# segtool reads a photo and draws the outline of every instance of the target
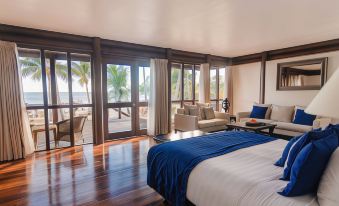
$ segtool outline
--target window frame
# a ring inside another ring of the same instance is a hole
[[[211,70],[216,70],[216,88],[215,94],[216,92],[216,97],[212,99],[211,96],[211,92],[210,93],[210,101],[212,106],[212,102],[214,102],[216,106],[215,109],[215,111],[221,111],[222,108],[219,108],[220,103],[224,100],[220,95],[219,93],[220,89],[220,70],[223,69],[225,70],[225,74],[226,76],[226,71],[227,67],[223,65],[214,65],[210,67],[209,74],[211,74]],[[210,89],[211,87],[211,75],[210,76]],[[225,86],[224,84],[224,90],[225,88],[226,84]],[[210,90],[211,91],[211,88]]]
[[[185,103],[191,103],[193,106],[198,100],[196,99],[195,92],[195,82],[196,78],[195,73],[196,70],[200,70],[200,64],[185,62],[179,62],[173,61],[175,62],[171,62],[170,72],[171,76],[171,80],[172,78],[172,74],[173,64],[181,65],[180,70],[180,91],[180,95],[179,99],[172,100],[172,94],[170,100],[171,104],[174,103],[180,103],[181,108],[183,107]],[[192,84],[192,99],[185,99],[185,84],[184,86],[185,80],[184,74],[185,70],[189,70],[192,71],[192,80],[191,78]],[[187,66],[188,65],[192,68],[187,68]],[[172,86],[171,89],[171,95],[172,93]],[[174,68],[177,69],[179,68]]]

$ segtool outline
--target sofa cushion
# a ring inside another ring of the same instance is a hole
[[[207,103],[196,103],[196,104],[199,109],[200,116],[200,120],[205,120],[206,118],[205,114],[203,110],[203,108],[208,107],[209,107],[209,104]]]
[[[276,128],[279,129],[292,131],[304,133],[312,130],[313,128],[312,126],[296,124],[284,122],[275,122],[273,123],[277,125]]]
[[[192,107],[194,109],[195,108],[199,108],[195,105],[190,105],[184,104],[184,112],[185,110],[184,114],[186,115],[190,115],[189,111]]]
[[[268,108],[268,107],[255,106],[255,104],[252,109],[252,111],[250,115],[250,118],[254,118],[265,119],[265,116],[267,112]]]
[[[195,108],[189,108],[189,115],[194,116],[195,116],[199,117],[200,115],[199,108],[197,107]]]
[[[203,110],[205,114],[206,120],[215,119],[215,116],[214,111],[212,107],[207,107],[209,108],[206,107],[204,108],[203,109]]]
[[[313,121],[316,119],[316,115],[312,115],[307,113],[305,113],[305,111],[301,109],[296,109],[296,110],[293,122],[295,124],[307,125],[311,126],[313,125]]]
[[[217,126],[223,126],[227,124],[227,120],[225,119],[211,119],[209,120],[202,120],[198,121],[198,127],[201,128],[205,128]]]
[[[286,106],[272,105],[272,110],[270,119],[275,121],[284,122],[291,122],[294,112],[294,106]]]
[[[212,119],[208,120],[202,120],[198,121],[198,127],[200,128],[204,128],[211,127],[215,126],[215,120],[217,119]]]
[[[215,125],[213,126],[223,126],[227,124],[229,122],[225,119],[214,119],[214,123]]]
[[[263,107],[267,107],[268,108],[265,115],[265,119],[270,119],[271,112],[272,108],[272,104],[262,104],[254,103],[254,106]]]

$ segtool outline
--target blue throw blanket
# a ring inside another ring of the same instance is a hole
[[[275,138],[257,134],[245,132],[235,132],[221,132],[177,141],[169,142],[154,146],[149,150],[147,160],[148,173],[147,180],[148,185],[154,189],[168,201],[174,205],[185,205],[187,184],[190,173],[194,167],[204,160],[222,155],[240,149],[252,146],[269,142],[275,140]]]

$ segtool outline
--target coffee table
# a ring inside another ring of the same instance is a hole
[[[207,134],[209,133],[207,133],[199,130],[196,130],[192,131],[184,132],[172,133],[161,135],[157,135],[152,138],[158,143],[173,141],[178,140],[194,137],[201,136]]]
[[[247,126],[245,122],[235,122],[237,123],[233,123],[227,124],[227,129],[230,130],[237,130],[252,131],[256,133],[263,133],[263,129],[264,130],[268,129],[269,131],[269,136],[272,136],[273,134],[274,128],[275,130],[276,125],[272,124],[265,123],[265,125],[257,126]]]

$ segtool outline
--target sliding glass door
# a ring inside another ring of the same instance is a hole
[[[149,94],[149,76],[150,74],[148,65],[144,63],[132,61],[108,60],[104,63],[103,70],[104,112],[104,119],[105,139],[112,139],[128,137],[138,135],[146,134],[147,124],[147,110]]]
[[[47,50],[42,50],[19,48],[19,59],[23,85],[24,97],[32,134],[36,150],[47,150],[59,147],[65,147],[77,145],[85,143],[93,143],[92,111],[93,105],[92,103],[91,56],[87,54],[80,54],[67,52]]]

